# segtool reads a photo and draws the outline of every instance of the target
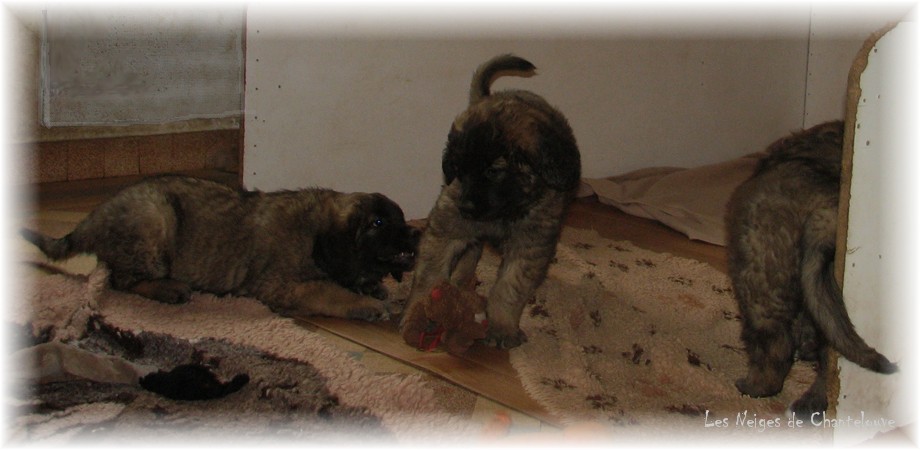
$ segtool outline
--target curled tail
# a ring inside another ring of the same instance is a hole
[[[54,260],[65,259],[80,252],[75,249],[71,239],[71,234],[61,238],[53,238],[28,229],[23,229],[19,232],[25,239],[33,244],[42,251],[45,255]]]
[[[834,234],[827,232],[828,228],[836,225],[836,213],[824,215],[817,213],[808,219],[803,237],[802,280],[804,302],[816,325],[823,333],[828,343],[846,358],[862,367],[879,373],[890,374],[898,371],[898,367],[884,356],[868,345],[857,333],[848,315],[843,299],[842,292],[834,275],[834,265],[835,251]]]
[[[505,75],[503,72],[509,72],[522,77],[529,77],[535,74],[536,67],[531,63],[525,59],[509,54],[495,57],[481,65],[476,71],[473,77],[470,90],[470,104],[475,103],[483,97],[490,95],[490,87],[494,80],[500,76]]]

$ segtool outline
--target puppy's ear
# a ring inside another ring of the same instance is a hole
[[[445,185],[450,185],[458,175],[458,165],[460,157],[461,147],[460,141],[462,137],[461,133],[452,127],[449,133],[447,142],[442,157],[442,171],[444,175]]]
[[[561,191],[567,191],[575,189],[578,185],[581,175],[580,155],[574,137],[569,129],[556,127],[540,126],[539,131],[541,138],[539,155],[536,162],[536,168],[538,172],[551,189]]]
[[[442,169],[444,176],[445,185],[450,185],[457,176],[456,164],[453,163],[452,158],[451,152],[449,146],[445,150],[444,155],[442,159]]]
[[[359,272],[358,261],[357,237],[359,222],[353,213],[345,224],[321,234],[315,236],[312,256],[317,266],[325,272],[332,279],[340,284],[348,286],[354,277]]]

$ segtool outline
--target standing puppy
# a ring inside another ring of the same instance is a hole
[[[23,235],[52,259],[63,259],[78,253],[92,253],[109,268],[111,287],[167,303],[187,302],[192,290],[256,297],[275,311],[290,316],[319,315],[370,320],[382,319],[387,312],[381,300],[387,295],[380,281],[389,273],[398,279],[413,266],[419,231],[406,225],[400,206],[381,194],[343,193],[325,189],[310,189],[269,193],[240,191],[215,182],[188,177],[162,176],[145,180],[125,189],[92,211],[69,235],[56,239],[23,229]]]
[[[857,365],[881,373],[892,373],[898,369],[887,358],[868,346],[856,332],[848,316],[834,272],[842,148],[843,124],[839,121],[822,124],[774,142],[749,180],[739,186],[729,202],[727,218],[729,271],[742,319],[742,337],[748,356],[748,374],[735,383],[739,391],[753,397],[771,396],[780,392],[792,364],[795,351],[810,342],[797,342],[797,336],[813,335],[817,342],[818,374],[811,388],[790,407],[803,417],[826,410],[827,343]]]
[[[572,130],[564,116],[540,97],[527,91],[513,90],[490,93],[491,83],[505,72],[513,72],[523,76],[534,75],[535,67],[523,58],[503,54],[478,67],[472,80],[469,107],[456,118],[450,131],[442,162],[445,184],[429,216],[428,226],[421,240],[413,285],[401,325],[406,343],[415,344],[418,337],[405,335],[406,325],[422,314],[419,301],[429,295],[433,287],[444,279],[463,287],[472,280],[485,243],[489,243],[500,252],[503,258],[495,284],[488,297],[489,340],[501,349],[519,346],[526,338],[518,327],[524,305],[544,279],[555,251],[567,205],[572,201],[580,179],[580,156]]]

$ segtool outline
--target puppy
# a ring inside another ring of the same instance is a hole
[[[52,259],[63,259],[79,253],[92,253],[109,268],[111,287],[167,303],[187,302],[192,290],[255,297],[279,313],[291,316],[315,315],[372,320],[383,318],[387,312],[381,300],[388,296],[380,281],[389,274],[400,280],[402,273],[413,267],[420,231],[406,225],[401,208],[382,194],[344,193],[321,189],[269,193],[240,191],[212,181],[176,176],[160,176],[130,186],[94,210],[69,234],[57,240],[26,229],[21,234]]]
[[[484,244],[488,243],[501,253],[503,260],[494,286],[488,296],[487,311],[490,343],[500,348],[512,348],[527,340],[518,327],[524,306],[544,279],[555,252],[566,210],[580,182],[580,155],[573,133],[565,117],[538,95],[523,90],[513,90],[491,93],[490,87],[495,78],[509,71],[524,76],[534,75],[535,67],[523,58],[503,54],[481,65],[472,78],[469,107],[456,118],[449,132],[442,162],[445,183],[431,212],[420,245],[418,263],[401,325],[405,341],[413,345],[418,337],[406,335],[407,325],[422,313],[419,300],[429,295],[432,287],[444,280],[466,287],[473,278]]]
[[[737,188],[729,202],[727,216],[729,271],[742,319],[742,337],[748,357],[748,374],[735,383],[741,393],[754,397],[773,396],[781,391],[797,349],[801,354],[818,353],[817,376],[811,388],[791,406],[791,410],[804,417],[827,409],[825,380],[828,367],[827,344],[836,349],[848,359],[865,368],[881,373],[894,373],[898,367],[865,343],[855,330],[848,316],[834,272],[843,133],[843,122],[836,121],[822,124],[781,139],[772,144],[751,178]]]

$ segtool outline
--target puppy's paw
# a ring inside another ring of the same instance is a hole
[[[387,290],[382,283],[379,283],[367,286],[362,288],[360,293],[374,298],[382,301],[388,299],[389,295]]]
[[[130,290],[135,293],[162,303],[173,304],[178,304],[187,303],[191,297],[192,289],[186,284],[175,280],[167,279],[142,281],[133,286]]]
[[[751,382],[749,377],[738,379],[735,383],[736,388],[743,394],[756,398],[773,396],[779,393],[782,388],[781,384],[778,389],[767,386],[764,386],[764,383],[755,382]]]
[[[354,307],[348,310],[346,318],[354,320],[362,320],[370,322],[389,320],[389,314],[382,302],[377,305],[365,305]]]
[[[817,413],[822,414],[827,410],[828,404],[826,394],[808,391],[794,402],[792,404],[789,409],[796,414],[796,416],[804,418],[811,418],[813,414]],[[819,419],[823,419],[822,415]]]
[[[407,305],[407,299],[388,298],[384,303],[385,307],[391,316],[396,317],[401,317]]]
[[[517,330],[516,332],[510,333],[501,333],[493,331],[490,331],[485,339],[486,344],[499,349],[509,349],[517,347],[528,341],[526,335],[522,330]]]

